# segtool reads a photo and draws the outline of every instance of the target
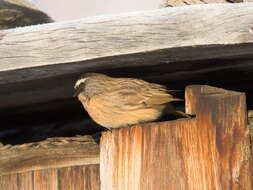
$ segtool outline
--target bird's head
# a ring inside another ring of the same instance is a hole
[[[101,90],[102,85],[100,85],[106,77],[107,78],[109,77],[103,74],[95,73],[85,73],[77,80],[74,86],[75,91],[74,96],[75,97],[79,97],[80,93],[81,94],[86,98],[90,98]]]

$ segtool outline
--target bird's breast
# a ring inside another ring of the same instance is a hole
[[[123,127],[139,123],[156,120],[162,114],[163,106],[158,108],[147,108],[128,110],[124,109],[119,106],[115,106],[115,104],[113,104],[107,101],[102,98],[97,97],[93,97],[87,101],[83,102],[82,102],[84,107],[94,121],[103,126],[109,128],[114,128]]]

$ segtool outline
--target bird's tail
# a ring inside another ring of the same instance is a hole
[[[171,103],[173,101],[184,101],[184,99],[176,98],[177,97],[172,97],[171,99]]]
[[[191,116],[179,110],[176,110],[173,105],[172,106],[169,102],[166,106],[165,110],[164,111],[165,116],[167,114],[171,114],[177,117],[182,118],[191,118]]]
[[[173,115],[185,118],[191,118],[191,116],[181,111],[178,110],[174,110],[176,111],[172,113]]]

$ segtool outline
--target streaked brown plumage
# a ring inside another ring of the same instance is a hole
[[[177,111],[170,105],[168,103],[174,101],[180,101],[181,99],[176,98],[171,95],[165,86],[147,82],[143,80],[130,78],[113,78],[103,74],[93,73],[86,73],[75,84],[76,95],[83,105],[86,110],[94,121],[106,128],[115,128],[124,127],[135,124],[156,120],[162,115],[165,109],[169,105],[169,112],[185,115],[184,113]]]

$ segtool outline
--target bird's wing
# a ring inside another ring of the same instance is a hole
[[[167,91],[165,86],[159,85],[157,84],[147,83],[143,81],[139,82],[138,80],[133,80],[130,85],[128,80],[128,84],[124,85],[123,83],[122,85],[126,87],[122,88],[114,89],[113,91],[107,92],[108,93],[103,95],[103,96],[110,97],[110,102],[111,100],[113,104],[116,104],[114,106],[120,107],[123,109],[130,110],[143,108],[152,107],[158,105],[164,104],[173,101],[181,101],[181,99],[175,98],[171,95]]]

